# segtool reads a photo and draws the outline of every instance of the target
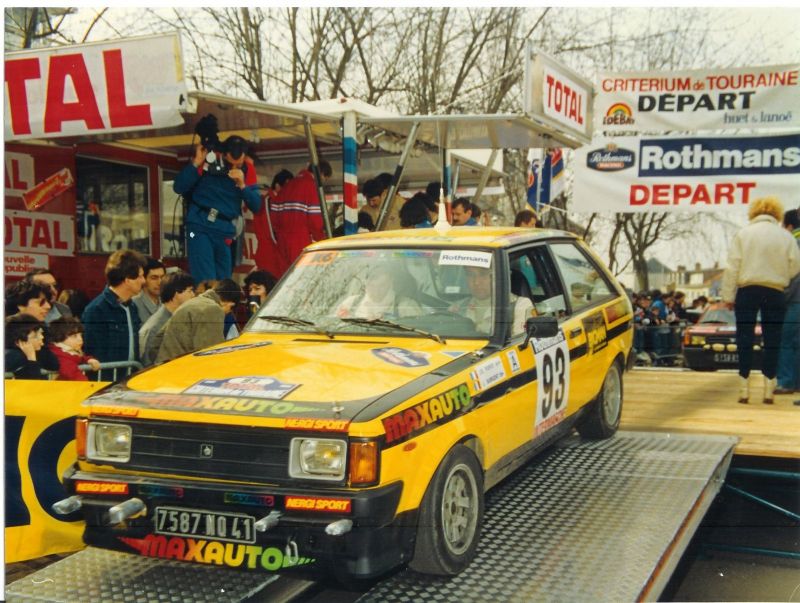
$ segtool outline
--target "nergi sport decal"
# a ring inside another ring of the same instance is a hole
[[[230,353],[255,348],[267,346],[271,345],[272,342],[255,342],[257,343],[241,344],[217,348],[210,350],[200,351],[193,354],[195,356],[209,356]]]
[[[316,559],[299,556],[295,543],[287,544],[286,549],[282,550],[276,547],[264,547],[256,545],[229,543],[190,538],[149,534],[141,539],[125,537],[119,537],[120,541],[139,552],[143,556],[170,559],[254,570],[262,570],[273,571],[313,563]]]
[[[284,383],[277,379],[269,377],[249,376],[243,376],[225,379],[204,379],[183,391],[187,393],[238,396],[245,396],[253,398],[282,399],[300,384]]]
[[[429,365],[428,356],[427,354],[412,351],[397,347],[385,347],[381,348],[376,348],[371,350],[375,356],[393,365],[412,368],[420,367]]]
[[[600,350],[604,349],[608,344],[608,336],[605,321],[602,313],[595,313],[583,319],[583,324],[587,339],[587,353],[593,354]]]
[[[537,389],[538,395],[535,422],[535,434],[539,435],[559,422],[564,418],[568,399],[570,375],[570,359],[568,346],[562,330],[553,338],[531,339],[531,345],[534,352],[537,369]]]
[[[412,407],[403,410],[382,420],[383,425],[386,432],[386,447],[396,445],[420,434],[435,426],[441,425],[450,421],[465,413],[472,405],[472,401],[467,384],[463,383],[452,389],[429,399]]]
[[[91,398],[83,404],[90,407],[90,412],[94,413],[95,405],[100,405],[103,414],[109,414],[108,409],[113,406],[128,407],[151,408],[190,412],[202,411],[211,413],[245,415],[275,415],[282,416],[290,413],[319,412],[319,406],[303,406],[291,402],[227,396],[212,396],[142,392],[115,392]],[[130,411],[126,408],[126,415]]]

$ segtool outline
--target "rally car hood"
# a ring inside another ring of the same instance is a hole
[[[314,334],[245,334],[237,339],[182,357],[134,376],[123,384],[102,391],[85,402],[93,413],[107,412],[110,406],[115,414],[133,414],[146,418],[158,418],[165,411],[177,411],[187,420],[201,420],[186,413],[214,413],[217,421],[226,414],[230,423],[233,415],[252,417],[302,416],[323,417],[334,416],[352,419],[364,408],[393,391],[485,346],[486,340],[447,340],[444,344],[425,338],[337,335],[332,339]]]

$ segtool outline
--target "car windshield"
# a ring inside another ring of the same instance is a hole
[[[434,338],[445,337],[486,338],[493,333],[495,318],[495,270],[492,251],[468,249],[383,249],[312,251],[304,253],[247,327],[247,332],[274,332],[283,331],[317,333],[335,337],[338,333],[387,334]]]

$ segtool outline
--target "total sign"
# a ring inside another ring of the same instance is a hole
[[[551,126],[568,132],[587,143],[591,138],[592,130],[592,111],[593,88],[590,82],[557,61],[529,46],[525,77],[525,112]]]
[[[82,135],[97,133],[167,127],[184,123],[180,111],[186,104],[186,91],[179,38],[177,34],[118,40],[111,42],[13,52],[5,54],[5,141]]]
[[[27,253],[37,253],[49,256],[74,256],[75,252],[74,218],[66,215],[5,210],[4,221],[4,248],[6,252],[11,251]]]

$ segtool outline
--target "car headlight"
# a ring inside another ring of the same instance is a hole
[[[130,426],[121,424],[89,422],[86,445],[87,449],[87,458],[91,460],[126,462],[130,459],[132,431]]]
[[[705,336],[699,335],[691,335],[690,341],[690,345],[704,345],[706,340]]]
[[[347,454],[347,444],[344,440],[311,438],[294,438],[291,442],[289,462],[289,475],[294,478],[307,478],[336,481],[344,479]]]

